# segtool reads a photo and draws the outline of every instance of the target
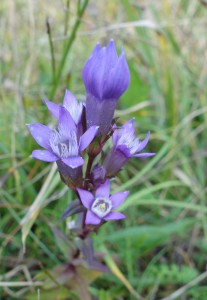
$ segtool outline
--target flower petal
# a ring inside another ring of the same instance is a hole
[[[94,199],[94,198],[93,194],[88,191],[81,189],[77,188],[77,190],[79,194],[81,201],[86,208],[89,209],[91,208],[92,203]]]
[[[76,126],[74,121],[70,114],[67,110],[67,109],[62,106],[60,106],[59,119],[59,125],[58,127],[60,132],[67,137],[69,131],[75,131],[76,133]]]
[[[59,118],[59,112],[60,106],[46,99],[43,99],[43,100],[45,103],[49,111],[57,118]]]
[[[129,120],[123,125],[121,129],[127,130],[125,131],[127,132],[131,132],[131,130],[134,134],[135,132],[135,127],[134,122],[135,118],[133,118]]]
[[[145,148],[149,140],[150,136],[150,132],[149,130],[147,136],[141,143],[140,141],[138,148],[137,146],[136,152],[141,151]]]
[[[120,192],[115,194],[110,197],[111,202],[112,200],[113,209],[119,207],[124,201],[128,195],[130,193],[127,191],[123,191],[125,192]]]
[[[82,157],[78,156],[73,156],[71,157],[62,159],[63,162],[70,167],[73,168],[73,169],[83,165],[84,163],[84,161]]]
[[[118,145],[115,149],[116,152],[118,152],[118,151],[122,153],[125,157],[125,158],[129,159],[131,156],[130,149],[126,146],[128,145],[122,144],[120,145]]]
[[[126,216],[123,214],[119,212],[110,212],[105,218],[104,216],[104,220],[108,220],[106,221],[111,220],[117,220],[124,219]]]
[[[98,131],[99,126],[93,126],[91,127],[82,135],[80,139],[79,152],[81,152],[86,149],[88,145],[89,145],[96,135]]]
[[[78,124],[80,120],[82,115],[83,105],[80,103],[78,103],[74,95],[68,90],[67,91],[66,89],[64,98],[63,103],[63,105],[69,112],[76,124]]]
[[[105,79],[104,83],[103,84],[103,89],[102,98],[105,99],[119,99],[119,98],[124,92],[128,87],[130,80],[130,75],[128,66],[126,60],[125,55],[123,50],[121,54],[117,63],[113,68]]]
[[[105,183],[99,186],[95,193],[96,197],[104,197],[109,198],[110,190],[110,180],[106,180]]]
[[[112,136],[113,145],[116,145],[118,140],[118,131],[117,133],[118,128],[115,127],[115,129]]]
[[[63,101],[64,108],[65,106],[69,112],[70,110],[71,105],[75,105],[77,102],[76,98],[75,97],[70,91],[66,89]]]
[[[134,157],[138,157],[143,158],[150,157],[156,155],[156,153],[139,153],[141,154],[136,154],[132,156]]]
[[[82,71],[82,76],[84,83],[86,91],[91,93],[96,96],[100,96],[100,87],[99,87],[102,76],[102,72],[97,72],[98,69],[99,71],[100,61],[99,59],[101,51],[100,43],[98,43],[94,49],[92,54],[86,62]],[[96,74],[100,76],[96,77]]]
[[[44,148],[48,149],[49,150],[51,149],[49,141],[50,137],[52,133],[52,130],[46,126],[38,123],[34,123],[36,124],[29,124],[27,125],[29,130],[31,134],[38,144]]]
[[[34,150],[32,153],[32,157],[38,160],[39,160],[47,162],[53,162],[59,160],[59,157],[58,157],[54,154],[51,152],[47,150]]]
[[[85,224],[89,224],[96,225],[100,224],[101,220],[101,219],[90,211],[88,211],[86,215],[86,217]]]
[[[105,69],[106,67],[105,71],[106,75],[107,75],[110,69],[114,67],[117,63],[118,61],[118,57],[116,49],[114,42],[114,41],[115,40],[111,39],[108,44],[106,48],[106,64]]]

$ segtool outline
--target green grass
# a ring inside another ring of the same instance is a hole
[[[131,83],[128,90],[119,102],[116,115],[120,115],[120,125],[132,117],[136,117],[136,129],[141,139],[149,129],[152,135],[147,149],[157,153],[155,157],[143,160],[133,159],[112,184],[113,191],[130,190],[130,196],[120,209],[127,215],[126,220],[119,222],[109,222],[102,227],[97,235],[93,236],[95,249],[103,253],[105,262],[111,270],[111,275],[79,270],[83,277],[82,286],[90,285],[89,290],[94,299],[106,300],[131,299],[171,299],[202,300],[207,297],[205,269],[207,244],[206,170],[207,88],[206,58],[205,53],[207,44],[206,27],[207,8],[201,1],[173,0],[153,1],[113,0],[90,1],[82,18],[81,11],[77,10],[79,1],[71,1],[67,11],[67,1],[10,1],[2,0],[0,4],[0,37],[1,41],[0,58],[0,269],[0,299],[79,299],[88,299],[81,292],[77,282],[72,282],[66,277],[67,286],[57,282],[55,273],[62,272],[64,263],[68,262],[73,246],[70,241],[70,235],[65,222],[59,221],[64,208],[74,199],[73,193],[64,187],[52,165],[36,161],[29,156],[36,145],[24,124],[35,122],[50,124],[54,123],[41,100],[46,96],[57,103],[62,101],[64,91],[67,87],[80,99],[84,99],[84,87],[81,77],[81,70],[97,41],[107,43],[110,38],[114,39],[119,50],[124,47],[131,74]],[[51,52],[45,22],[48,16],[53,42],[54,61],[52,66]],[[138,20],[152,20],[158,28],[140,27]],[[24,226],[22,231],[20,225],[29,209],[31,213],[30,226]],[[36,287],[23,287],[18,283],[32,280],[36,283]],[[26,254],[23,253],[22,233],[26,240]],[[38,205],[30,210],[35,200]],[[10,287],[11,283],[16,283],[16,287]],[[177,295],[172,294],[181,288]],[[44,280],[44,286],[39,284]]]

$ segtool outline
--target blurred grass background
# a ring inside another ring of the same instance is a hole
[[[83,83],[81,79],[81,69],[98,40],[104,45],[113,37],[119,51],[124,47],[131,74],[131,85],[119,102],[116,113],[122,123],[134,116],[136,120],[137,133],[142,139],[148,130],[152,131],[148,149],[157,153],[155,157],[143,160],[133,159],[113,183],[113,191],[130,189],[130,196],[121,208],[128,218],[121,222],[109,222],[101,228],[98,235],[93,237],[96,249],[106,254],[105,261],[114,274],[105,274],[96,278],[89,288],[92,299],[108,300],[119,299],[162,299],[203,300],[207,299],[207,274],[206,270],[207,234],[206,208],[207,148],[207,103],[206,99],[207,55],[206,49],[207,1],[170,0],[154,1],[112,0],[90,1],[82,17],[79,10],[82,1],[1,0],[0,9],[0,156],[0,299],[78,299],[75,294],[63,291],[56,293],[57,288],[35,287],[22,286],[18,283],[33,280],[39,272],[45,271],[49,279],[51,268],[68,261],[64,251],[71,245],[62,245],[52,230],[53,225],[68,236],[70,235],[65,223],[60,222],[60,216],[67,205],[75,197],[63,184],[51,165],[31,159],[30,155],[36,144],[29,134],[25,124],[35,122],[50,124],[54,123],[54,119],[50,117],[41,99],[48,98],[57,103],[62,102],[64,91],[67,87],[80,99],[85,100]],[[34,223],[26,241],[26,254],[23,255],[21,228],[20,223],[29,208],[38,197],[41,202]],[[49,25],[52,41],[48,39],[46,19]],[[77,27],[76,36],[70,37],[76,23]],[[55,59],[52,64],[50,42]],[[46,188],[41,190],[43,183]]]

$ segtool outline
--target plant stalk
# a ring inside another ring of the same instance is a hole
[[[61,79],[62,74],[66,59],[70,49],[76,36],[77,31],[81,21],[81,17],[82,17],[88,4],[89,0],[84,0],[82,7],[78,12],[77,18],[75,23],[73,27],[69,38],[64,51],[59,67],[57,71],[52,89],[50,95],[49,99],[52,100],[53,100],[54,97],[59,83]]]

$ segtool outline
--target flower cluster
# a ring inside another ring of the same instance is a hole
[[[86,103],[79,103],[71,92],[66,90],[62,105],[58,105],[46,99],[44,101],[50,112],[56,117],[58,122],[56,128],[51,129],[44,125],[36,123],[27,125],[31,134],[38,144],[44,149],[32,151],[32,157],[39,160],[47,162],[56,162],[62,181],[76,193],[78,199],[69,205],[63,215],[63,219],[74,214],[78,214],[79,225],[82,224],[82,229],[90,231],[110,220],[119,220],[124,218],[125,216],[119,212],[115,211],[128,196],[128,191],[112,194],[110,192],[110,179],[115,176],[132,157],[146,157],[153,156],[155,153],[145,153],[141,152],[146,146],[150,136],[150,132],[142,142],[136,137],[135,132],[134,119],[130,120],[121,127],[116,126],[117,119],[114,118],[114,113],[118,100],[128,87],[130,80],[130,74],[123,49],[119,57],[112,39],[106,47],[102,47],[98,44],[84,66],[82,73],[84,83],[86,91]],[[107,152],[102,150],[107,148],[110,139],[112,139],[113,147]]]

